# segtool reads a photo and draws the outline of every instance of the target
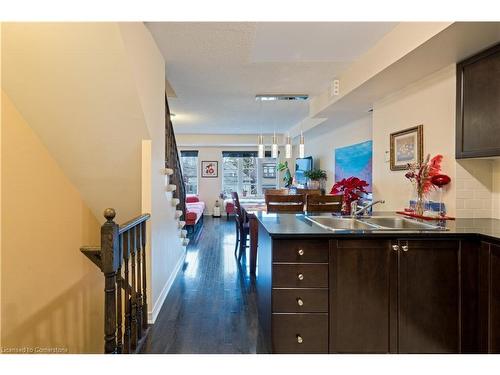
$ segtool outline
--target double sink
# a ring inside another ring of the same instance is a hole
[[[392,216],[362,217],[358,218],[348,217],[320,216],[306,216],[307,219],[320,226],[326,229],[336,231],[346,230],[353,231],[412,231],[441,231],[446,230],[446,228],[418,221],[414,219],[410,219]]]

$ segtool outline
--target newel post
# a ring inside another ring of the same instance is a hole
[[[102,269],[105,279],[105,312],[104,310],[105,353],[117,353],[116,330],[116,272],[119,266],[119,226],[113,220],[116,215],[115,209],[107,208],[104,212],[104,216],[107,220],[101,227],[101,247]]]

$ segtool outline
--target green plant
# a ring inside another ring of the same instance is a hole
[[[304,172],[304,176],[314,181],[325,180],[327,179],[327,175],[325,170],[317,169],[314,169]]]
[[[290,171],[288,166],[288,162],[286,160],[285,162],[281,162],[277,164],[277,170],[280,172],[284,172],[283,180],[287,188],[292,186],[293,179]]]

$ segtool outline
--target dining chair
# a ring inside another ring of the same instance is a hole
[[[233,201],[234,209],[234,213],[236,228],[236,239],[234,255],[237,256],[238,261],[240,260],[247,247],[247,239],[249,235],[249,224],[241,208],[239,197],[237,192],[232,192],[231,194]],[[239,255],[238,252],[238,247],[239,249]]]
[[[341,212],[343,200],[343,195],[307,195],[306,202],[306,208],[307,212],[330,212],[332,213]]]
[[[287,195],[289,194],[289,190],[287,189],[274,189],[268,188],[270,189],[264,189],[264,195]]]
[[[322,190],[320,189],[311,189],[301,188],[297,188],[296,190],[296,194],[309,195],[322,195]]]
[[[304,211],[305,200],[305,196],[301,194],[278,195],[274,195],[266,195],[265,197],[267,212],[275,212],[298,213]]]

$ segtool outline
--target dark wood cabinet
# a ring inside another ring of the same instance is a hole
[[[481,242],[480,237],[412,236],[365,237],[361,239],[334,237],[326,238],[272,239],[261,226],[259,234],[259,262],[257,286],[259,305],[259,324],[262,328],[262,352],[285,353],[500,353],[500,244]]]
[[[452,240],[431,240],[399,240],[398,305],[398,353],[460,353],[460,280],[459,273],[460,267],[459,242]]]
[[[332,241],[330,283],[330,313],[331,353],[460,353],[460,312],[459,241],[421,240],[396,240],[340,240]]]
[[[479,288],[479,315],[480,345],[482,353],[500,353],[500,245],[483,242],[481,247],[479,277],[480,275]]]
[[[330,283],[330,353],[381,353],[396,352],[396,340],[391,340],[390,333],[396,330],[396,326],[391,327],[391,316],[398,310],[391,311],[391,302],[395,297],[397,280],[391,280],[397,269],[397,254],[391,250],[391,242],[387,240],[331,240]]]
[[[465,158],[500,156],[500,44],[467,59],[457,64],[456,127],[456,158]]]

